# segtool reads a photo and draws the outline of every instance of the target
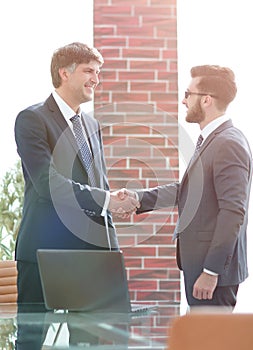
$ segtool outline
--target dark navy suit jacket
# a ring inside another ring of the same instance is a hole
[[[109,188],[106,173],[101,135],[98,122],[92,117],[88,115],[82,116],[89,137],[90,145],[94,158],[97,187],[89,187],[88,182],[88,177],[85,167],[78,152],[76,141],[73,134],[58,107],[52,95],[43,103],[32,106],[18,114],[16,119],[15,128],[15,137],[17,145],[17,151],[21,158],[25,182],[25,189],[23,215],[16,246],[16,259],[25,261],[36,262],[36,249],[41,248],[66,249],[81,249],[86,247],[85,242],[102,247],[108,247],[108,233],[112,248],[118,246],[115,230],[110,212],[107,212],[109,230],[106,230],[105,220],[101,213],[105,200],[106,192]]]

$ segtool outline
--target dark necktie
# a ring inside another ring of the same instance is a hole
[[[203,141],[203,136],[200,134],[197,141],[196,145],[196,149],[198,152],[200,148]]]
[[[84,135],[81,123],[80,116],[76,115],[71,118],[70,119],[73,125],[73,130],[80,152],[83,162],[89,177],[91,187],[92,186],[96,186],[96,181],[95,174],[93,166],[93,161],[91,151],[88,145]]]
[[[204,139],[202,135],[200,134],[197,141],[194,153],[192,159],[195,159],[196,157],[199,153],[199,151],[201,147],[203,140]]]

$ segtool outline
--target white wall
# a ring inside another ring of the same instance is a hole
[[[0,22],[1,44],[0,64],[1,70],[1,117],[0,140],[0,177],[12,166],[18,158],[14,138],[13,129],[16,116],[20,110],[28,106],[44,100],[48,97],[53,88],[51,83],[50,66],[51,56],[56,48],[74,41],[81,41],[93,45],[93,0],[45,0],[41,1],[29,0],[9,0],[0,2],[0,10],[1,18]]]
[[[247,136],[253,151],[253,134],[252,130],[253,120],[252,100],[253,54],[251,47],[253,27],[251,4],[251,0],[243,0],[239,1],[231,0],[178,0],[178,24],[179,80],[179,98],[181,103],[185,91],[190,81],[190,67],[201,64],[215,64],[227,66],[233,69],[235,73],[238,87],[238,93],[236,99],[232,103],[228,111],[234,122]],[[253,301],[252,297],[253,287],[252,228],[253,226],[251,213],[253,208],[253,204],[251,202],[249,217],[248,237],[250,278],[242,284],[239,293],[239,298],[237,308],[238,311],[253,311]],[[195,142],[196,137],[199,133],[199,129],[197,125],[190,125],[185,122],[186,109],[180,102],[179,107],[179,117],[180,123],[184,129],[191,135]],[[181,138],[180,142],[184,142]]]

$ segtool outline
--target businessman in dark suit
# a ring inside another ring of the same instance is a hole
[[[240,130],[233,126],[232,122],[225,113],[228,105],[235,98],[237,90],[233,72],[228,68],[217,66],[206,65],[191,68],[192,79],[183,99],[183,103],[188,109],[186,117],[186,122],[199,124],[201,131],[197,149],[191,159],[180,183],[174,183],[146,190],[138,191],[141,206],[136,213],[140,213],[169,206],[178,206],[179,217],[174,235],[177,242],[177,260],[179,268],[183,271],[187,301],[190,306],[206,305],[227,306],[233,309],[236,303],[236,297],[239,285],[248,277],[246,234],[248,215],[248,208],[252,171],[252,157],[249,145],[245,137]],[[134,196],[132,192],[125,190],[122,194],[122,198],[128,194]]]
[[[23,215],[16,244],[16,256],[18,271],[18,303],[44,303],[35,251],[40,248],[55,249],[119,249],[111,212],[126,210],[135,210],[136,200],[121,201],[116,192],[110,192],[106,172],[103,150],[101,132],[98,122],[90,115],[84,113],[81,109],[80,105],[91,100],[95,89],[99,82],[99,74],[103,61],[101,54],[95,49],[81,43],[72,43],[54,51],[51,63],[51,71],[52,81],[55,89],[46,101],[32,106],[20,112],[16,118],[15,129],[15,136],[18,153],[21,159],[25,184]],[[78,123],[78,132],[75,128],[74,115]]]

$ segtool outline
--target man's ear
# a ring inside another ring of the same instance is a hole
[[[59,72],[58,70],[60,76],[62,80],[62,81],[66,81],[68,77],[68,72],[66,68],[64,66],[63,68],[59,68]]]
[[[206,95],[202,97],[202,103],[207,107],[211,105],[212,103],[212,97],[210,95]]]

